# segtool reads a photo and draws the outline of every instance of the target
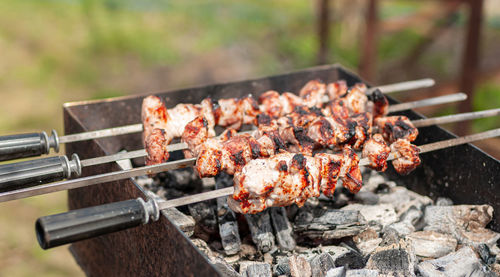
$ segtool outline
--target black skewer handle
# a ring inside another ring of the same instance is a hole
[[[35,226],[36,235],[41,248],[46,249],[91,238],[110,233],[134,227],[148,223],[150,216],[153,220],[157,220],[159,216],[159,211],[155,201],[151,199],[147,202],[140,198],[136,199],[118,202],[92,207],[80,209],[58,214],[42,217],[37,220]]]
[[[80,161],[77,155],[73,154],[71,162],[66,156],[58,156],[38,159],[1,165],[0,166],[0,192],[9,191],[56,181],[71,177],[73,172],[77,176],[81,174],[81,166]]]
[[[50,137],[44,132],[38,133],[16,134],[17,135],[0,136],[0,161],[3,161],[22,158],[38,156],[49,153],[50,148],[54,148],[57,153],[59,150],[59,142],[57,134],[54,129]]]

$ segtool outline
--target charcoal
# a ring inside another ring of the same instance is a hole
[[[203,201],[205,202],[200,202],[193,204],[188,205],[189,212],[196,222],[197,227],[201,228],[205,232],[209,234],[215,234],[217,230],[217,221],[215,211],[215,201]]]
[[[217,204],[217,217],[219,228],[219,234],[221,238],[222,247],[227,255],[233,255],[237,253],[240,249],[241,243],[236,215],[228,206],[226,197],[221,197],[216,200]],[[229,186],[233,185],[232,177],[230,175],[223,173],[215,178],[215,183],[216,189],[220,189]]]
[[[200,251],[203,255],[207,257],[207,259],[211,261],[216,259],[217,258],[213,251],[212,251],[208,245],[205,241],[201,239],[195,238],[196,239],[191,239],[191,241]]]
[[[418,264],[417,269],[420,274],[425,277],[429,276],[495,276],[486,267],[482,265],[479,259],[471,248],[467,246],[464,246],[456,252],[449,254],[438,259],[425,261]]]
[[[355,193],[354,199],[359,202],[366,205],[374,205],[378,204],[379,200],[379,196],[376,194],[370,191],[361,191],[356,194]]]
[[[313,239],[320,239],[325,240],[338,239],[358,234],[366,228],[366,224],[365,220],[359,211],[347,210],[325,209],[315,209],[311,211],[310,209],[301,209],[295,219],[294,230],[298,236],[304,236]]]
[[[345,277],[346,273],[346,269],[343,267],[339,267],[331,269],[327,272],[326,277]]]
[[[227,263],[222,259],[218,258],[216,258],[211,262],[214,266],[217,270],[218,269],[222,276],[227,277],[241,277],[241,275],[237,272],[234,269],[234,268]]]
[[[368,205],[355,204],[351,204],[342,208],[342,210],[348,211],[359,211],[364,218],[367,222],[375,222],[383,227],[392,223],[396,222],[398,219],[395,212],[394,207],[390,204]]]
[[[262,212],[257,214],[246,214],[245,217],[249,227],[253,241],[257,247],[259,251],[263,252],[267,252],[271,251],[274,247],[275,243],[275,236],[274,238],[272,227],[269,210],[266,210]]]
[[[378,271],[374,270],[366,269],[358,269],[354,270],[350,270],[346,271],[345,277],[375,277],[379,276],[379,275]]]
[[[168,188],[172,188],[185,191],[193,190],[202,186],[202,182],[195,172],[193,168],[189,167],[180,169],[163,172],[162,176],[159,178],[162,178],[162,183]]]
[[[326,276],[327,272],[331,269],[335,268],[335,262],[331,256],[327,253],[323,253],[319,255],[318,255],[312,259],[311,258],[310,265],[312,275],[310,276],[315,277],[322,277]],[[304,276],[302,275],[296,275],[299,276]]]
[[[281,207],[274,207],[270,209],[270,213],[272,225],[274,229],[275,233],[276,239],[280,248],[284,250],[290,251],[294,249],[296,245],[295,239],[293,237],[293,229],[288,219],[285,208]]]
[[[356,245],[356,247],[360,250],[363,255],[368,255],[372,253],[379,245],[382,241],[382,237],[381,239],[375,229],[370,227],[366,229],[366,230],[359,234],[353,237],[353,240]]]
[[[414,254],[412,245],[404,240],[402,238],[399,242],[384,246],[379,246],[370,257],[366,265],[366,269],[377,270],[382,276],[415,276],[414,271],[416,258]]]
[[[242,243],[240,247],[240,250],[239,255],[243,258],[245,258],[251,260],[255,260],[257,256],[257,249],[252,245],[244,243]]]
[[[328,253],[333,259],[335,261],[340,257],[341,257],[350,252],[351,250],[345,247],[332,245],[328,245],[330,246],[323,246],[319,247],[320,252],[323,253]]]
[[[135,178],[135,181],[139,186],[144,187],[150,189],[152,188],[154,181],[154,179],[147,176],[139,176]]]
[[[496,255],[492,254],[489,248],[486,244],[479,244],[477,247],[477,251],[481,259],[485,264],[490,265],[494,264],[496,261]]]
[[[304,257],[300,256],[292,255],[294,256],[289,257],[288,264],[289,274],[293,277],[311,277],[312,272],[311,271],[311,265]]]
[[[195,220],[190,216],[186,215],[175,208],[168,208],[170,209],[165,209],[160,212],[164,215],[174,224],[189,237],[193,235],[195,227]]]
[[[389,193],[379,195],[380,198],[379,203],[385,203],[393,205],[395,210],[398,214],[402,214],[406,212],[410,207],[415,206],[419,208],[432,204],[432,200],[429,197],[420,195],[407,189],[406,187],[396,186],[398,187],[391,188]]]
[[[423,212],[421,210],[414,207],[412,207],[406,211],[400,218],[400,221],[391,224],[386,227],[385,232],[387,232],[387,229],[393,229],[400,236],[408,235],[416,230],[415,226],[423,216]]]
[[[448,254],[456,250],[457,244],[457,240],[450,235],[444,234],[439,233],[434,231],[420,231],[408,235],[407,237],[414,247],[415,253],[417,256],[427,258],[438,258]]]
[[[367,178],[363,178],[364,183],[362,188],[361,191],[369,191],[377,193],[384,193],[382,189],[386,189],[388,191],[389,191],[391,187],[395,187],[396,183],[392,181],[387,180],[384,176],[377,172],[372,170]]]
[[[240,271],[241,275],[247,277],[270,277],[272,276],[271,267],[268,263],[263,263],[253,262],[245,267],[243,272],[240,267]]]
[[[279,256],[276,258],[276,262],[274,266],[273,267],[273,276],[280,276],[282,275],[289,276],[290,274],[289,257],[285,256]]]
[[[349,252],[342,255],[335,260],[335,266],[343,266],[347,268],[357,269],[362,268],[366,265],[366,260],[362,255],[362,254],[355,251],[349,251]]]
[[[491,221],[493,213],[493,208],[488,205],[457,205],[455,206],[428,206],[425,211],[424,220],[426,224],[424,230],[435,231],[450,234],[456,238],[459,243],[473,246],[474,247],[484,243],[490,247],[494,246],[500,237],[500,234],[484,227]]]
[[[449,198],[445,197],[438,197],[436,200],[435,205],[438,206],[451,206],[453,205],[453,201]]]

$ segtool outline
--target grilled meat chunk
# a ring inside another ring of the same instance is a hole
[[[387,99],[383,93],[378,89],[375,89],[371,95],[369,96],[369,100],[371,100],[373,104],[373,107],[372,112],[373,118],[376,118],[384,116],[388,114],[389,103]]]
[[[334,100],[343,97],[347,92],[348,88],[347,84],[344,80],[340,80],[332,83],[329,83],[326,88],[326,91],[330,100]]]
[[[374,123],[377,127],[379,132],[383,134],[384,138],[390,143],[391,143],[399,139],[405,139],[411,142],[415,140],[418,134],[418,130],[411,122],[406,116],[391,116],[387,117],[382,117],[376,118]]]
[[[235,193],[227,199],[231,209],[241,213],[257,213],[269,207],[295,204],[302,206],[309,197],[318,197],[321,190],[327,197],[332,197],[339,178],[343,181],[343,185],[353,192],[357,192],[361,187],[361,173],[358,166],[359,160],[355,152],[347,145],[341,154],[328,154],[324,153],[318,154],[314,157],[305,155],[286,152],[274,155],[266,159],[260,159],[252,160],[239,171],[235,173],[234,179]]]
[[[407,140],[403,139],[399,139],[391,144],[391,148],[392,152],[397,153],[396,158],[392,162],[394,168],[398,173],[402,175],[406,175],[413,171],[416,167],[420,165],[421,161],[418,154],[419,154],[420,150],[418,147],[412,144]]]
[[[368,159],[370,163],[368,166],[373,169],[379,171],[385,171],[387,168],[387,159],[391,151],[391,149],[386,143],[382,135],[380,134],[375,134],[369,139],[368,139],[364,145],[362,152],[362,157]]]
[[[323,98],[326,94],[326,85],[318,80],[312,80],[310,81],[304,85],[304,87],[300,90],[299,95],[303,100],[303,105],[307,106],[308,107],[314,107],[321,108],[323,105]]]

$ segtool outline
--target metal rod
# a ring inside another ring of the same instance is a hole
[[[156,173],[195,165],[196,158],[190,158],[154,165],[136,168],[128,170],[107,173],[54,183],[35,187],[0,193],[0,202],[2,202],[40,195],[64,190],[78,188],[106,182],[108,182]],[[484,139],[500,136],[500,128],[480,133],[459,138],[456,138],[420,146],[421,153],[424,153]],[[218,197],[224,196],[217,194],[218,192],[213,191],[205,193],[209,196],[214,195]],[[368,165],[368,159],[360,159],[360,165]],[[395,156],[391,153],[388,160],[392,160]]]
[[[389,113],[399,111],[407,110],[425,106],[435,105],[448,103],[466,100],[468,96],[464,93],[459,92],[459,93],[452,94],[420,100],[405,103],[397,104],[389,106]]]
[[[500,115],[500,108],[496,108],[498,109],[493,109],[481,111],[471,112],[451,115],[415,120],[412,121],[412,124],[416,127],[422,127],[434,125],[439,124],[443,124],[455,122],[482,118]]]
[[[379,86],[375,88],[370,88],[371,91],[377,88],[383,92],[385,94],[393,93],[396,92],[412,90],[422,88],[431,87],[435,85],[435,81],[433,79],[429,78],[425,78],[425,79],[416,80],[398,83]]]
[[[493,109],[489,110],[444,116],[432,118],[416,120],[410,121],[417,127],[423,127],[446,123],[457,122],[461,121],[500,115],[500,109]],[[121,160],[132,159],[147,156],[146,150],[142,149],[129,152],[119,153],[101,157],[99,157],[83,160],[81,162],[82,167],[83,167],[113,162]],[[175,144],[169,145],[167,147],[168,152],[180,150],[187,149],[187,144],[183,143],[179,143]],[[251,133],[249,132],[240,132],[240,134],[245,133]]]
[[[59,143],[65,143],[81,141],[99,138],[108,137],[119,135],[127,134],[131,133],[142,132],[143,128],[142,124],[134,124],[130,125],[99,130],[79,133],[77,134],[72,134],[59,137]]]

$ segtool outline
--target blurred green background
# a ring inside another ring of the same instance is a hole
[[[156,92],[176,88],[276,74],[316,65],[318,46],[316,26],[317,1],[282,0],[262,1],[204,1],[200,0],[182,1],[134,1],[18,0],[2,0],[0,6],[0,134],[5,134],[56,129],[62,135],[62,103],[70,101],[96,99],[139,93]],[[377,84],[427,77],[435,78],[441,84],[436,92],[456,92],[460,61],[463,48],[464,27],[467,19],[465,10],[459,8],[444,31],[411,67],[403,67],[402,63],[416,45],[425,39],[425,31],[439,19],[442,1],[397,1],[387,0],[380,4],[381,30],[378,45],[377,73],[373,81]],[[66,247],[45,251],[40,250],[34,236],[33,225],[37,217],[66,210],[65,192],[52,195],[0,204],[0,276],[75,276],[83,274],[74,261]],[[365,1],[331,1],[331,39],[327,59],[329,63],[337,62],[356,71],[360,60],[360,49],[363,44]],[[473,104],[475,110],[500,107],[500,5],[493,0],[487,0],[482,38],[481,74]],[[473,130],[477,131],[500,127],[498,117],[474,121]],[[428,115],[456,112],[454,105],[440,110],[423,110]],[[497,140],[483,145],[494,152]]]

